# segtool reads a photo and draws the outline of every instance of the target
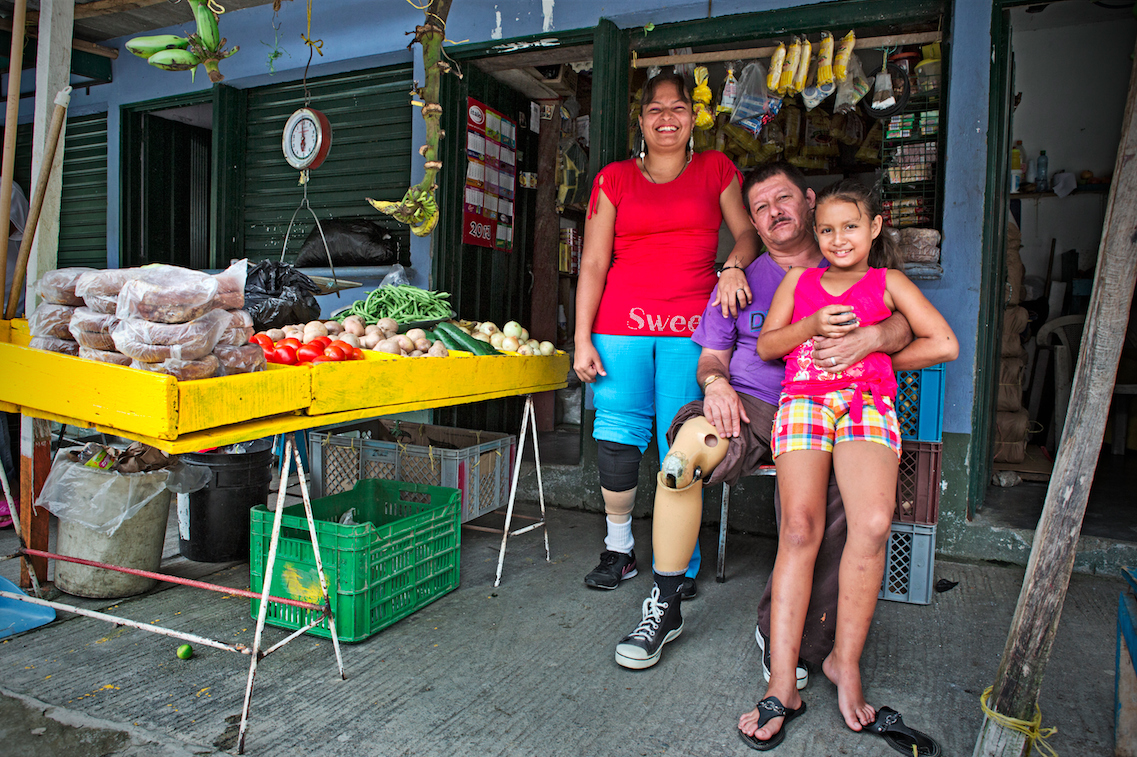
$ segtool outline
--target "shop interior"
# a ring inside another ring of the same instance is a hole
[[[696,150],[717,149],[731,157],[742,171],[783,158],[800,167],[816,190],[843,176],[855,176],[880,189],[888,224],[895,228],[907,253],[907,273],[916,280],[941,278],[939,239],[942,183],[938,170],[943,152],[940,125],[941,94],[944,89],[940,61],[943,55],[939,23],[852,29],[849,83],[839,86],[817,81],[823,41],[821,33],[696,46],[637,58],[629,77],[627,155],[633,154],[639,92],[645,80],[662,68],[673,67],[687,76],[696,100],[696,112],[705,109],[694,135]],[[492,77],[538,102],[558,104],[561,131],[556,170],[560,242],[557,290],[557,347],[572,351],[576,281],[582,249],[586,206],[591,188],[588,157],[592,75],[590,50],[582,47],[577,60],[570,49],[530,56],[524,65],[507,68],[499,59],[482,66]],[[542,438],[542,456],[562,465],[578,463],[583,435],[581,422],[588,395],[572,374],[569,387],[557,392],[554,429]],[[773,56],[782,54],[781,96],[767,87]],[[848,29],[835,30],[825,44],[836,54]],[[724,225],[719,260],[728,255],[732,241]],[[731,99],[743,107],[731,109]],[[536,182],[548,180],[538,173]]]
[[[1007,271],[1008,297],[996,395],[993,480],[977,519],[1008,527],[1034,529],[1045,500],[1049,473],[1061,433],[1108,202],[1110,184],[1128,91],[1128,76],[1137,30],[1134,2],[1068,1],[1017,7],[1010,13],[1013,65],[1011,145],[1021,142],[1019,155],[1012,154],[1012,186],[1008,187]],[[1137,333],[1131,315],[1109,419],[1082,529],[1083,535],[1137,542],[1137,512],[1131,495],[1137,483],[1137,469],[1131,464],[1137,447],[1137,407],[1125,388],[1137,382]],[[1055,107],[1054,93],[1077,81],[1082,88],[1075,107]],[[1043,151],[1047,165],[1039,167]]]

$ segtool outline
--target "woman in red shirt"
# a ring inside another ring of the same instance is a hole
[[[725,221],[736,242],[723,266],[721,291],[735,293],[721,304],[724,313],[749,304],[751,295],[743,269],[758,256],[759,243],[741,195],[741,174],[727,157],[714,150],[694,154],[692,132],[694,121],[691,97],[681,76],[670,72],[652,77],[642,90],[639,126],[644,141],[640,155],[605,166],[594,180],[577,291],[574,368],[581,381],[594,384],[595,424],[600,480],[607,518],[607,534],[600,564],[584,581],[592,588],[612,589],[637,573],[630,523],[640,462],[656,423],[660,460],[668,450],[664,435],[677,409],[702,395],[695,374],[701,348],[690,339],[717,281],[715,269],[720,226]],[[690,566],[657,566],[693,597],[699,557],[697,549]]]

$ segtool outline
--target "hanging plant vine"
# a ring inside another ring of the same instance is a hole
[[[415,28],[413,39],[408,48],[416,43],[422,45],[425,80],[424,86],[412,89],[413,104],[421,107],[426,129],[426,143],[418,149],[425,160],[423,180],[408,189],[400,201],[394,202],[365,198],[376,209],[409,226],[412,233],[418,236],[428,236],[437,224],[439,211],[435,195],[437,175],[442,166],[439,150],[439,143],[444,134],[440,126],[442,108],[439,102],[441,74],[452,72],[461,77],[460,71],[445,60],[444,47],[446,21],[452,0],[432,0],[425,6],[419,6],[408,0],[411,5],[424,11],[425,23]]]

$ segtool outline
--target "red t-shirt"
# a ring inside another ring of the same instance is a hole
[[[695,154],[691,162],[678,178],[665,184],[654,184],[643,176],[634,159],[616,162],[603,167],[595,180],[592,192],[593,208],[602,190],[616,208],[613,255],[592,332],[611,335],[689,336],[694,332],[717,279],[714,268],[722,219],[720,195],[736,177],[741,184],[741,173],[725,155],[714,150]]]

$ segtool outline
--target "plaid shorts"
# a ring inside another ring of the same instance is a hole
[[[849,410],[856,390],[851,387],[816,396],[794,396],[782,395],[774,422],[772,453],[775,458],[785,452],[801,450],[816,450],[832,452],[834,445],[846,441],[869,441],[882,444],[894,450],[899,458],[901,451],[901,440],[898,420],[890,397],[881,397],[888,411],[881,415],[869,393],[864,392],[861,423],[855,423]]]

